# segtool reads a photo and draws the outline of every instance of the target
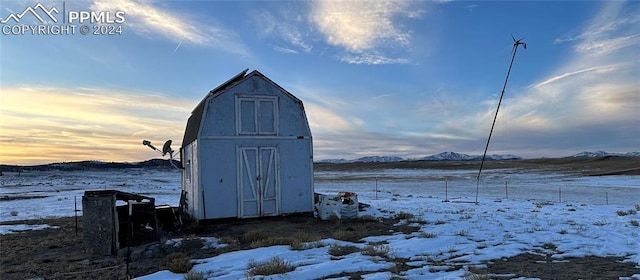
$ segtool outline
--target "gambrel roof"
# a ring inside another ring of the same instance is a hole
[[[249,79],[254,76],[258,76],[283,92],[297,103],[302,104],[302,101],[274,82],[258,71],[255,70],[248,74],[246,74],[249,69],[246,69],[212,90],[202,99],[192,112],[188,120],[182,142],[182,147],[184,147],[196,140],[198,137],[199,130],[201,126],[201,122],[203,118],[206,105],[208,99],[222,94],[231,88]]]

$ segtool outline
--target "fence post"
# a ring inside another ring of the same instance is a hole
[[[448,197],[448,178],[445,178],[445,200],[442,202],[449,202]]]
[[[74,207],[75,225],[75,231],[76,237],[78,234],[78,213],[77,202],[77,198],[78,197],[74,196]]]
[[[375,200],[379,199],[378,198],[378,178],[376,175],[375,180]]]
[[[505,191],[506,199],[508,199],[508,183],[509,182],[505,181]]]
[[[562,202],[562,198],[561,187],[559,187],[559,202]]]

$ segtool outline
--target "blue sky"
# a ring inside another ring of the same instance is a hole
[[[258,70],[304,101],[313,134],[315,159],[350,158],[372,155],[392,155],[415,158],[447,151],[482,154],[513,50],[511,35],[525,38],[528,49],[519,48],[488,153],[511,153],[526,157],[566,156],[585,150],[640,151],[640,2],[557,1],[473,1],[161,1],[64,1],[66,11],[125,12],[122,35],[31,35],[0,34],[0,163],[25,164],[81,160],[136,161],[158,156],[140,144],[143,138],[158,144],[173,138],[175,149],[179,146],[189,113],[207,92],[246,68]],[[0,1],[0,20],[34,6],[36,1]],[[44,7],[61,9],[63,1],[42,1]],[[24,16],[19,24],[38,24],[36,17]]]

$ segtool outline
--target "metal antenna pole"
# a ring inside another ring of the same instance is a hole
[[[512,36],[514,42],[513,45],[512,56],[511,60],[506,77],[501,93],[499,101],[493,121],[489,135],[486,144],[481,162],[481,163],[477,177],[477,181],[476,196],[475,202],[477,205],[478,201],[479,185],[481,173],[492,134],[495,125],[499,110],[505,91],[508,80],[517,51],[518,45],[523,45],[526,50],[526,43],[522,42],[523,38],[517,40]]]

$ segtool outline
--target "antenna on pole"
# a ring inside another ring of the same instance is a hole
[[[476,198],[475,201],[476,205],[478,202],[478,198],[480,178],[483,166],[486,156],[488,148],[494,128],[498,114],[500,106],[502,102],[508,80],[517,51],[519,45],[523,45],[524,49],[528,48],[527,47],[526,43],[522,41],[524,37],[516,40],[512,34],[513,43],[512,56],[509,66],[507,74],[505,80],[501,93],[499,101],[493,121],[489,135],[487,140],[477,178]]]
[[[162,154],[162,156],[166,156],[166,154],[169,154],[170,158],[169,162],[174,168],[179,169],[181,169],[175,165],[173,161],[173,156],[174,150],[172,150],[170,146],[171,146],[172,140],[167,140],[163,145],[163,146],[162,150],[158,149],[154,146],[152,145],[150,141],[146,140],[143,140],[142,143],[143,145],[147,146],[153,150],[158,152]]]

